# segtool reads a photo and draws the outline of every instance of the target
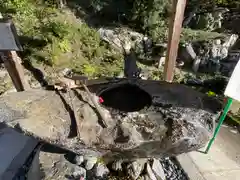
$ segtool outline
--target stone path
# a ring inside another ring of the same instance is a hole
[[[183,168],[188,175],[191,180],[240,180],[240,134],[235,130],[227,126],[223,125],[217,138],[213,145],[208,154],[205,154],[201,152],[192,152],[178,156],[178,159]],[[202,149],[203,152],[206,149]]]

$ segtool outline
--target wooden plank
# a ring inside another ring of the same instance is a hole
[[[184,16],[184,13],[186,5],[186,0],[173,0],[172,15],[171,20],[170,18],[170,23],[168,37],[168,44],[167,55],[165,63],[164,72],[164,80],[168,82],[172,82],[174,75],[174,70],[176,62],[178,50],[179,43],[180,39],[180,35],[182,30],[182,24]]]

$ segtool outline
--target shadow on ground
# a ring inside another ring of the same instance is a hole
[[[33,56],[40,62],[44,62],[45,60],[45,58],[39,55],[35,54],[34,53],[33,49],[39,50],[39,51],[43,49],[47,44],[48,43],[46,40],[40,39],[24,36],[19,36],[19,41],[20,39],[21,44],[24,48],[24,51],[18,53],[19,55],[23,60],[22,64],[27,70],[31,72],[31,73],[34,77],[41,85],[43,87],[49,86],[48,85],[48,83],[43,73],[40,69],[34,67],[31,61],[29,60],[28,59],[29,56]]]

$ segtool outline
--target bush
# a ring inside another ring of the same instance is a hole
[[[169,8],[170,4],[169,1],[163,0],[133,0],[133,8],[131,18],[128,18],[135,22],[136,26],[142,30],[143,32],[148,33],[152,30],[158,27],[168,26],[166,25],[168,24]]]
[[[169,12],[169,6],[170,4],[168,0],[92,0],[91,3],[91,7],[105,18],[111,17],[110,18],[114,21],[121,21],[122,19],[127,20],[123,22],[125,22],[129,25],[130,23],[133,28],[134,28],[144,33],[148,34],[149,30],[153,29],[156,27],[163,26],[167,26],[167,19]]]

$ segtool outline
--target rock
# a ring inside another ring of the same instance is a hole
[[[225,8],[216,8],[218,9],[214,9],[214,11],[210,13],[205,13],[194,16],[195,23],[194,28],[206,30],[211,31],[218,29],[221,29],[222,25],[222,21],[224,16],[223,14],[229,10]]]
[[[184,61],[178,60],[176,63],[177,68],[178,67],[180,67],[184,66],[185,62],[184,64]]]
[[[40,152],[40,156],[39,158],[41,166],[41,174],[44,174],[44,177],[41,178],[41,180],[58,179],[66,179],[66,175],[72,175],[76,166],[77,165],[73,164],[67,160],[64,156],[66,156],[66,154],[52,153],[41,151]],[[45,147],[49,145],[44,145],[42,146]],[[35,179],[34,177],[33,179]]]
[[[76,136],[76,127],[71,104],[68,93],[54,91],[40,90],[33,90],[7,94],[0,97],[0,122],[4,122],[9,126],[19,129],[25,134],[30,135],[49,143],[66,149],[86,157],[97,157],[102,158],[104,162],[108,162],[121,159],[126,160],[134,160],[140,158],[160,158],[163,156],[175,156],[182,153],[196,150],[204,146],[212,135],[216,120],[221,109],[221,104],[214,99],[183,85],[158,81],[135,79],[137,80],[131,81],[124,79],[105,79],[103,84],[99,83],[88,87],[94,96],[96,93],[103,98],[104,102],[101,106],[101,108],[107,116],[108,127],[104,128],[98,120],[99,117],[86,94],[86,92],[78,89],[71,91],[76,110],[76,118],[80,122],[79,133],[79,137]],[[96,161],[94,158],[94,162],[89,165],[88,170],[92,167]],[[129,108],[124,111],[120,111],[119,108]]]
[[[142,77],[140,78],[145,80],[149,79],[150,75],[151,77],[151,72],[153,72],[149,69],[141,69],[141,73],[140,73],[139,77]]]
[[[228,56],[227,58],[221,61],[221,65],[222,65],[221,69],[221,73],[225,76],[230,77],[236,65],[240,58],[240,51],[238,50],[231,50],[230,52],[229,50]]]
[[[182,168],[181,167],[176,160],[177,159],[172,157],[170,158],[163,158],[160,160],[165,174],[166,179],[179,180],[187,180],[189,179]]]
[[[94,171],[95,169],[95,176],[99,178],[100,177],[101,178],[106,177],[109,173],[109,169],[106,167],[107,166],[101,163],[98,163],[95,168]]]
[[[163,168],[159,160],[157,159],[153,159],[152,169],[157,179],[158,180],[165,180],[166,179],[165,176]]]
[[[75,166],[75,168],[73,170],[72,176],[76,179],[80,179],[82,176],[85,180],[86,178],[86,170],[84,168],[77,166]]]
[[[147,174],[150,178],[152,180],[157,180],[157,179],[149,164],[147,164],[146,168]]]
[[[189,43],[182,47],[180,47],[180,51],[179,58],[183,60],[185,61],[183,62],[189,62],[187,63],[191,62],[196,59],[197,55],[194,49],[192,44]]]
[[[97,141],[98,136],[100,136],[100,131],[101,133],[102,128],[98,123],[98,117],[96,113],[94,111],[89,104],[83,104],[81,108],[80,110],[79,108],[79,114],[80,114],[82,118],[82,122],[81,123],[83,128],[81,128],[81,135],[83,141],[84,139],[84,143],[90,145]],[[96,124],[96,126],[92,126],[92,124]]]
[[[127,171],[128,175],[129,175],[133,178],[132,179],[136,180],[139,176],[144,168],[144,166],[147,161],[147,159],[138,159],[130,163],[127,167]]]
[[[147,175],[149,174],[147,174],[143,176],[142,180],[151,180],[151,178]]]
[[[238,35],[237,34],[233,34],[229,37],[227,37],[227,38],[223,44],[223,46],[227,48],[228,49],[229,49],[234,46],[234,45],[237,41],[238,39]]]
[[[199,57],[194,60],[192,68],[195,73],[198,72],[199,67],[201,62],[201,59]]]
[[[81,165],[84,161],[84,157],[82,156],[76,155],[75,159],[74,157],[74,161],[77,165]]]
[[[217,41],[216,39],[214,44],[213,42],[213,46],[211,50],[211,55],[212,61],[221,60],[227,57],[228,55],[228,49],[225,47],[221,45],[221,42],[218,38]]]
[[[18,91],[13,87],[10,89],[9,89],[2,94],[2,95],[6,95],[12,93],[16,93]]]
[[[147,37],[144,37],[143,39],[144,51],[146,54],[151,53],[152,49],[153,43],[151,39]]]
[[[60,75],[65,76],[71,75],[73,73],[72,70],[73,69],[68,68],[64,68],[60,73]]]
[[[85,157],[85,162],[86,160],[85,165],[86,170],[91,170],[97,162],[97,157]]]
[[[191,58],[192,59],[194,60],[196,58],[196,54],[193,48],[192,44],[187,44],[186,46],[186,50],[188,54]]]
[[[112,29],[100,28],[98,31],[100,35],[100,36],[103,40],[107,42],[111,45],[116,49],[122,52],[124,52],[124,49],[123,44],[131,45],[129,46],[132,47],[135,43],[139,43],[142,41],[143,37],[143,35],[139,33],[131,31],[128,29],[118,28]]]
[[[30,86],[31,88],[36,89],[40,89],[42,87],[40,83],[36,82],[35,83],[31,83]]]
[[[123,161],[121,159],[119,160],[115,160],[112,165],[112,169],[115,171],[122,171],[122,165]]]
[[[224,13],[228,12],[229,10],[226,8],[218,7],[220,8],[216,8],[212,14],[213,14],[214,20],[214,28],[217,29],[221,29],[222,27],[222,21],[224,18]]]
[[[211,44],[209,44],[195,43],[196,46],[203,47],[198,50],[199,52],[195,61],[193,65],[193,69],[196,73],[199,67],[201,71],[206,72],[214,73],[216,72],[220,73],[225,76],[230,76],[236,64],[237,63],[232,61],[238,60],[238,53],[231,50],[234,49],[234,44],[238,44],[236,42],[238,38],[238,35],[233,34],[229,36],[224,37],[226,38],[224,39],[216,39],[211,42]]]
[[[165,62],[166,58],[167,57],[162,57],[159,59],[158,68],[159,68],[163,66]]]
[[[6,78],[4,77],[8,75],[8,72],[6,70],[2,69],[1,68],[0,66],[0,77],[1,79]]]

